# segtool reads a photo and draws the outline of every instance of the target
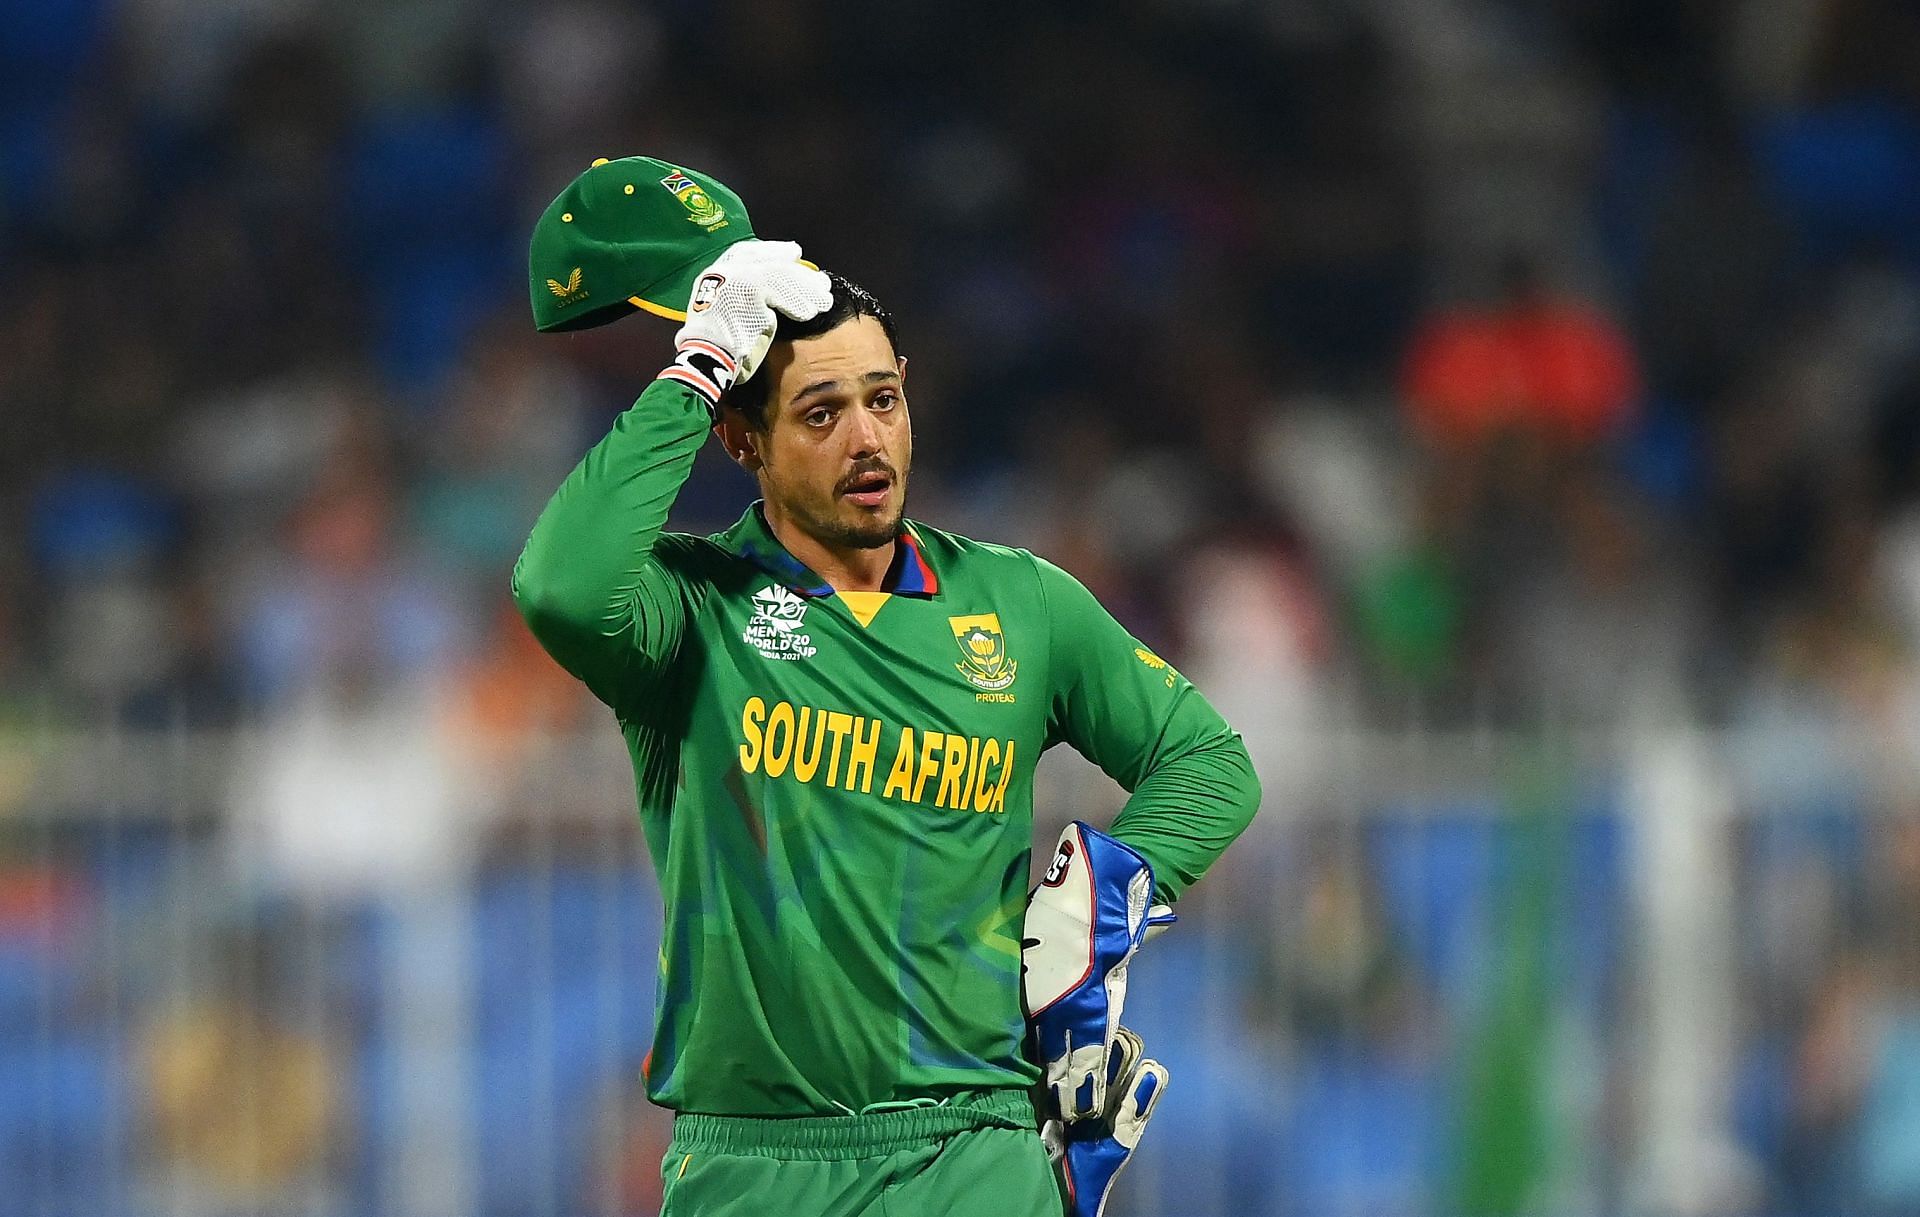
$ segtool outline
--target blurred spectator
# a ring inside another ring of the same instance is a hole
[[[1626,557],[1641,544],[1627,530],[1636,517],[1612,506],[1603,446],[1621,435],[1632,419],[1639,392],[1637,360],[1625,335],[1595,305],[1552,289],[1536,259],[1513,254],[1501,268],[1499,295],[1487,308],[1456,306],[1431,315],[1416,331],[1401,366],[1401,393],[1411,430],[1424,444],[1426,495],[1417,546],[1397,563],[1397,582],[1376,588],[1375,595],[1419,595],[1428,606],[1418,619],[1432,623],[1424,651],[1408,648],[1422,634],[1389,624],[1406,617],[1387,600],[1371,601],[1372,637],[1405,672],[1474,706],[1477,715],[1536,711],[1544,696],[1582,718],[1611,718],[1626,711],[1612,656],[1565,688],[1578,654],[1608,654],[1586,642],[1569,655],[1566,642],[1591,628],[1626,639],[1637,635],[1644,610],[1673,590],[1630,578]],[[1645,673],[1676,658],[1688,640],[1669,634],[1664,654],[1627,665],[1629,673]],[[1600,621],[1608,595],[1613,598],[1614,623]]]
[[[311,487],[287,522],[286,558],[258,574],[251,596],[241,604],[240,633],[247,646],[247,674],[252,691],[268,705],[316,693],[349,699],[429,682],[446,669],[456,634],[456,606],[447,601],[451,588],[422,568],[417,554],[406,551],[396,518],[395,491],[372,419],[357,419],[312,476]]]
[[[322,905],[346,906],[370,897],[401,896],[423,884],[446,883],[462,874],[484,846],[483,830],[494,804],[480,774],[462,767],[463,755],[450,732],[444,690],[384,685],[380,669],[348,666],[336,672],[341,688],[310,690],[284,707],[241,753],[234,779],[230,814],[237,861],[244,872],[263,877],[274,894],[294,894]]]
[[[314,1211],[315,1205],[337,1202],[332,1174],[341,1165],[332,1159],[342,1130],[342,1062],[327,1042],[287,1016],[285,986],[277,981],[271,944],[242,935],[228,941],[206,986],[183,1005],[161,1009],[140,1034],[140,1080],[146,1093],[155,1185],[176,1197],[191,1196],[197,1211],[234,1217],[265,1217]]]
[[[1286,884],[1287,898],[1274,906],[1255,945],[1255,962],[1247,977],[1250,1014],[1284,1034],[1301,1052],[1422,1058],[1436,1046],[1424,1038],[1432,1013],[1403,949],[1395,941],[1375,884],[1362,864],[1358,843],[1330,826],[1304,838],[1300,870]]]
[[[1187,676],[1207,691],[1209,700],[1246,737],[1256,768],[1272,790],[1310,783],[1321,742],[1315,731],[1326,722],[1332,628],[1321,591],[1299,555],[1248,525],[1198,547],[1183,565],[1181,585],[1187,596],[1180,632]],[[1298,810],[1276,800],[1269,810],[1286,815]]]
[[[456,595],[491,598],[504,594],[505,576],[525,539],[526,528],[593,436],[588,419],[606,416],[609,403],[593,401],[593,385],[522,325],[517,314],[498,316],[480,329],[447,383],[407,469],[412,478],[397,488],[408,493],[405,518],[394,521],[395,532],[414,538],[413,555],[425,572]]]
[[[1863,953],[1839,957],[1814,1008],[1796,1061],[1795,1147],[1810,1160],[1796,1163],[1798,1177],[1821,1188],[1810,1200],[1837,1210],[1873,1214],[1910,1213],[1920,1206],[1920,933],[1920,822],[1909,811],[1886,823]]]
[[[1491,611],[1490,630],[1509,641],[1502,649],[1502,679],[1528,715],[1551,714],[1570,724],[1595,725],[1634,715],[1686,707],[1690,663],[1699,648],[1701,603],[1673,555],[1678,543],[1660,531],[1648,510],[1604,478],[1574,473],[1562,482],[1552,504],[1556,546],[1529,578],[1509,580]]]
[[[1404,360],[1403,391],[1412,423],[1422,436],[1444,448],[1478,447],[1507,431],[1541,436],[1556,446],[1584,447],[1616,434],[1629,419],[1639,391],[1637,364],[1630,344],[1614,323],[1590,303],[1553,291],[1539,265],[1518,255],[1501,268],[1499,297],[1486,309],[1455,307],[1431,316],[1416,333]]]

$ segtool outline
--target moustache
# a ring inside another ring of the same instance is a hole
[[[877,473],[883,475],[892,483],[896,483],[898,479],[896,472],[888,462],[878,457],[869,457],[855,462],[849,470],[836,484],[835,493],[843,493],[849,490],[860,480]]]

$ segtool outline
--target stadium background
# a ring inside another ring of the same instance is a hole
[[[506,601],[506,571],[544,495],[667,357],[671,327],[644,319],[565,339],[532,334],[523,297],[530,218],[593,157],[642,152],[711,170],[750,201],[757,228],[870,285],[900,316],[920,435],[914,514],[1054,557],[1194,678],[1248,735],[1269,792],[1260,820],[1138,966],[1132,1017],[1176,1079],[1115,1208],[1127,1214],[1915,1213],[1920,1192],[1920,17],[1900,0],[1132,0],[1104,5],[440,0],[4,0],[0,30],[0,1214],[494,1217],[652,1213],[666,1122],[638,1096],[658,916],[616,733],[530,644]],[[704,457],[675,521],[702,532],[734,518],[748,484]],[[1038,802],[1052,823],[1118,805],[1097,772],[1051,763]]]

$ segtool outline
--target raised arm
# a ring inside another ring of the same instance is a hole
[[[1050,563],[1035,558],[1049,610],[1054,693],[1049,722],[1049,742],[1067,741],[1131,793],[1109,833],[1138,851],[1154,868],[1156,901],[1172,902],[1201,876],[1250,822],[1260,802],[1259,784],[1242,738],[1186,679],[1128,633],[1075,578]]]
[[[516,602],[537,639],[559,663],[615,709],[622,690],[669,659],[679,644],[686,617],[686,603],[680,583],[661,558],[661,537],[667,516],[712,423],[705,398],[680,380],[664,376],[653,383],[570,473],[542,512],[514,568],[512,586]]]
[[[729,247],[698,282],[676,345],[676,358],[569,475],[542,512],[513,571],[513,595],[534,634],[554,658],[615,710],[649,675],[673,658],[684,632],[692,594],[667,558],[674,541],[661,531],[727,387],[753,374],[773,338],[776,310],[804,320],[832,302],[825,275],[801,262],[797,244],[748,240]]]

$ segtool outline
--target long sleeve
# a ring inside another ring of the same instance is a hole
[[[1144,855],[1154,867],[1157,899],[1172,901],[1197,880],[1249,824],[1261,800],[1258,782],[1243,740],[1187,680],[1132,637],[1075,578],[1044,560],[1036,559],[1049,612],[1053,674],[1048,743],[1064,741],[1074,746],[1131,794],[1109,831]]]
[[[514,568],[512,594],[532,632],[551,655],[616,711],[647,675],[670,660],[680,644],[688,615],[687,590],[663,558],[662,528],[710,427],[709,416],[701,398],[670,380],[656,380],[571,472],[542,511]]]

